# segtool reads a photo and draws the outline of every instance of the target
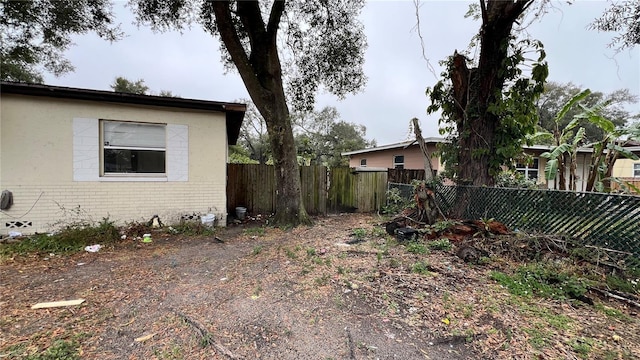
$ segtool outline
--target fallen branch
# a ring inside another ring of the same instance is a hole
[[[182,313],[178,311],[173,312],[178,316],[184,321],[195,329],[196,329],[200,336],[203,344],[210,345],[219,353],[231,359],[240,359],[242,358],[234,354],[223,346],[224,345],[219,344],[212,339],[212,334],[205,328],[194,320]]]
[[[640,302],[638,302],[623,296],[614,294],[608,291],[593,287],[589,287],[589,290],[592,290],[598,292],[603,295],[614,299],[619,300],[633,306],[637,308],[640,308]]]
[[[355,349],[354,344],[351,333],[347,327],[345,327],[345,331],[347,335],[348,346],[349,346],[350,359],[356,359],[355,354]]]

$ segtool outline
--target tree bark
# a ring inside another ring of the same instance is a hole
[[[464,56],[454,53],[451,71],[454,95],[457,105],[457,128],[459,139],[458,168],[458,183],[478,186],[487,185],[494,185],[495,181],[492,167],[497,168],[500,164],[489,164],[489,154],[496,152],[494,134],[501,119],[489,110],[489,106],[495,104],[501,94],[506,79],[503,73],[504,61],[508,55],[508,45],[513,24],[533,0],[503,1],[488,1],[480,0],[483,22],[480,34],[481,50],[477,69],[468,69],[467,60]]]
[[[311,220],[306,212],[302,198],[299,166],[297,162],[297,153],[294,142],[291,121],[283,86],[281,65],[277,49],[277,32],[280,20],[284,10],[284,1],[275,1],[272,6],[270,15],[267,25],[263,21],[258,2],[250,1],[237,1],[237,14],[249,36],[251,51],[248,55],[241,42],[231,16],[230,1],[215,1],[212,5],[221,39],[235,64],[254,104],[265,120],[273,153],[276,183],[276,213],[274,221],[276,225],[289,225],[310,224]]]
[[[489,110],[490,105],[495,104],[501,94],[505,83],[504,61],[508,56],[509,41],[513,24],[532,2],[532,0],[503,1],[497,0],[480,0],[483,23],[480,32],[481,49],[477,68],[468,69],[466,58],[456,52],[453,57],[450,68],[454,99],[456,103],[456,117],[459,146],[458,150],[457,185],[491,186],[495,184],[494,172],[502,164],[490,164],[489,155],[496,152],[495,133],[500,121],[497,115]],[[467,205],[467,199],[462,195],[452,216],[461,217]]]
[[[433,167],[431,161],[431,155],[428,150],[425,142],[419,125],[419,120],[413,117],[412,122],[414,130],[414,134],[419,145],[422,153],[424,163],[425,177],[425,182],[431,182],[434,178],[434,172]]]

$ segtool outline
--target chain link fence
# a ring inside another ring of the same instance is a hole
[[[602,255],[603,261],[626,267],[640,268],[640,197],[631,195],[550,190],[539,190],[461,186],[448,186],[440,185],[435,192],[435,201],[445,215],[449,216],[456,208],[456,204],[467,204],[458,218],[478,220],[483,219],[493,219],[503,223],[513,231],[561,236],[571,243],[585,248],[597,255]],[[405,199],[413,199],[413,185],[389,183],[388,189],[397,189]]]

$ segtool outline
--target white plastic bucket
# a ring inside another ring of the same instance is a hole
[[[245,218],[246,213],[247,209],[244,207],[237,207],[235,208],[236,216],[239,220],[244,220]]]
[[[214,227],[215,217],[216,219],[215,214],[207,214],[202,216],[201,217],[201,221],[203,225],[209,227]]]

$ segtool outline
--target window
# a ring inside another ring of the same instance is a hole
[[[103,165],[102,170],[104,175],[115,174],[165,174],[166,170],[166,125],[162,124],[137,123],[133,122],[110,121],[102,120],[101,124]]]
[[[633,177],[640,177],[640,163],[636,163],[634,164],[633,165]]]
[[[525,178],[537,181],[538,177],[539,167],[539,158],[533,158],[532,162],[528,164],[520,163],[516,163],[516,171],[522,174]]]
[[[393,165],[394,169],[404,169],[404,156],[402,155],[396,155],[395,157],[394,155],[394,160]]]
[[[367,165],[367,160],[365,159],[361,159],[360,162],[360,166],[362,167],[366,167]]]

